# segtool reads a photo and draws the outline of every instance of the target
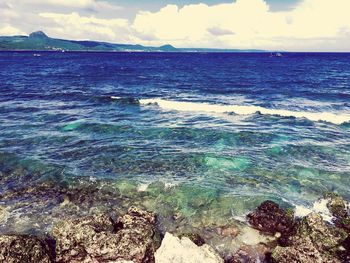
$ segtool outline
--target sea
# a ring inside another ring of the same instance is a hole
[[[93,214],[111,209],[124,210],[133,204],[154,212],[159,216],[160,228],[166,231],[196,231],[207,234],[218,248],[222,239],[209,234],[217,228],[232,224],[247,226],[246,215],[257,207],[262,201],[271,200],[286,208],[311,211],[327,192],[336,192],[350,201],[350,53],[283,53],[281,57],[265,53],[154,53],[32,52],[0,52],[0,233],[46,233],[61,219]]]

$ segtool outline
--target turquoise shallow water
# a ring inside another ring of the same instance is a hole
[[[0,53],[0,164],[1,186],[0,190],[1,232],[45,232],[60,218],[96,213],[114,207],[122,210],[133,204],[158,212],[163,229],[206,229],[243,221],[246,214],[267,198],[287,207],[301,206],[309,207],[326,192],[335,191],[350,200],[350,127],[347,121],[338,123],[338,117],[346,121],[350,113],[350,87],[349,54],[288,54],[280,60],[262,54],[123,54],[45,53],[39,58],[30,53]],[[252,113],[242,114],[237,106],[248,106]],[[145,103],[143,99],[158,98],[158,105]],[[184,101],[194,103],[192,108],[175,103]],[[315,122],[313,113],[325,120]],[[221,109],[226,106],[234,106],[230,112]],[[277,115],[281,110],[288,111],[287,116]],[[266,110],[273,110],[276,114],[266,114]],[[297,117],[301,111],[305,117]]]

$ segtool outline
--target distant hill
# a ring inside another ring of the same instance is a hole
[[[152,47],[139,45],[123,44],[116,44],[104,42],[92,41],[82,41],[58,39],[49,37],[42,31],[32,32],[29,36],[0,36],[0,51],[102,51],[129,52],[127,51],[136,52],[265,52],[262,50],[248,50],[226,49],[216,49],[194,48],[176,48],[171,45],[165,45],[158,47]]]

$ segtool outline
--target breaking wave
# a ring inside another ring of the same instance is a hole
[[[158,98],[152,99],[140,99],[139,101],[141,105],[146,105],[153,104],[157,105],[162,109],[166,110],[187,111],[197,112],[216,113],[234,113],[238,115],[249,115],[253,114],[258,113],[265,115],[275,115],[283,117],[305,118],[312,121],[322,121],[337,124],[337,125],[350,122],[350,114],[339,114],[328,112],[315,112],[297,111],[293,111],[281,109],[270,109],[258,106],[248,105],[250,106],[232,105],[218,105],[206,103],[188,102],[166,100]]]

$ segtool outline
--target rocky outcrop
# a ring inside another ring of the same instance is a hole
[[[344,199],[340,196],[334,193],[329,193],[325,195],[325,197],[328,201],[327,203],[327,207],[331,213],[335,218],[340,219],[347,218],[348,216],[348,210],[347,205]]]
[[[348,204],[342,197],[334,193],[329,193],[325,195],[325,197],[328,201],[327,202],[327,207],[332,215],[333,217],[333,221],[335,224],[337,226],[344,229],[349,233],[350,233],[350,218],[348,208],[349,210]]]
[[[246,245],[242,246],[235,254],[235,255],[226,261],[226,263],[257,263],[255,262],[266,263],[271,262],[271,248],[264,244],[258,244],[252,246]]]
[[[248,214],[247,218],[249,223],[255,228],[265,233],[276,235],[281,235],[281,240],[284,240],[295,233],[296,226],[296,222],[295,222],[293,213],[289,213],[282,209],[275,203],[271,201],[265,201],[252,213]]]
[[[156,251],[155,256],[155,262],[158,263],[203,263],[201,262],[210,263],[223,263],[224,261],[209,245],[205,244],[201,246],[198,246],[192,242],[189,238],[185,237],[180,238],[176,237],[169,233],[166,233],[160,248]]]
[[[114,219],[106,214],[99,216],[92,216],[74,220],[62,222],[54,227],[52,234],[56,240],[56,244],[57,262],[67,263],[84,262],[108,262],[131,261],[135,263],[145,263],[154,261],[154,253],[160,244],[160,238],[155,226],[156,218],[154,214],[150,213],[131,207],[126,215]]]
[[[289,239],[289,246],[287,247],[277,246],[274,250],[272,256],[274,262],[283,263],[297,262],[302,263],[343,262],[339,257],[345,249],[341,244],[346,240],[347,234],[340,229],[327,225],[319,214],[315,213],[311,213],[303,219],[297,229],[296,234]]]
[[[194,243],[198,246],[201,246],[205,244],[205,240],[198,234],[194,233],[183,233],[178,236],[179,238],[186,237],[188,238]]]
[[[42,240],[36,237],[31,236],[19,235],[2,235],[0,238],[0,262],[13,263],[49,263],[54,262],[50,247],[48,241]]]

